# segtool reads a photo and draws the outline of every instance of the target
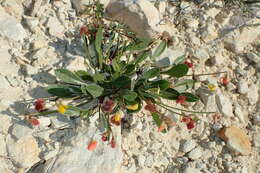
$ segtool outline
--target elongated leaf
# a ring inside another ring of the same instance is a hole
[[[77,84],[81,84],[85,82],[83,81],[82,81],[80,77],[68,70],[64,69],[57,69],[56,71],[55,69],[55,74],[57,78],[67,83]]]
[[[105,89],[100,86],[96,84],[88,84],[90,85],[86,85],[86,89],[94,98],[98,97],[102,95],[104,91],[104,90]]]
[[[137,93],[133,91],[126,89],[125,89],[121,91],[121,93],[124,99],[126,99],[126,100],[131,102],[135,100],[137,97]]]
[[[180,92],[185,92],[187,90],[192,88],[195,82],[193,81],[195,80],[189,79],[184,79],[179,81],[175,84],[174,85],[174,89],[175,89]]]
[[[127,46],[126,50],[132,51],[136,51],[144,49],[152,42],[152,39],[148,38],[141,38],[136,41],[131,43],[129,43],[131,44]]]
[[[83,70],[78,70],[80,71],[76,71],[75,74],[81,78],[82,80],[89,81],[93,81],[93,77],[87,72]]]
[[[162,41],[156,49],[152,57],[155,58],[161,55],[166,48],[167,46],[166,41]]]
[[[160,116],[160,115],[156,113],[152,113],[153,121],[154,119],[155,123],[157,126],[159,128],[163,122],[163,121]],[[160,132],[165,133],[168,132],[164,129],[164,130]]]
[[[170,82],[169,82],[166,80],[157,80],[159,81],[152,82],[151,87],[153,87],[158,88],[158,87],[162,90],[164,90],[170,87]]]
[[[96,50],[98,53],[98,57],[99,67],[102,68],[103,58],[101,45],[103,37],[103,28],[99,28],[96,35],[95,46]]]
[[[135,69],[135,65],[134,64],[130,64],[126,66],[126,70],[124,70],[126,71],[123,73],[128,75],[133,73]]]
[[[186,96],[186,101],[189,102],[195,102],[199,100],[200,99],[196,96],[190,93],[181,93],[182,96]]]
[[[160,74],[160,69],[158,68],[153,68],[149,70],[143,74],[143,78],[145,79],[149,79],[157,76]]]
[[[136,58],[133,63],[136,64],[138,64],[142,62],[151,55],[151,51],[143,51],[143,52],[139,54]]]
[[[78,88],[70,86],[60,85],[52,85],[46,88],[47,92],[54,96],[56,96],[64,98],[73,97],[77,95],[80,95],[81,94],[81,90]]]
[[[183,55],[179,57],[174,61],[174,64],[177,64],[175,65],[183,63],[185,59],[185,55]]]
[[[189,69],[187,65],[185,64],[179,64],[172,67],[172,68],[167,71],[161,73],[163,74],[170,75],[170,76],[179,78],[185,76],[187,73]]]
[[[177,100],[179,95],[180,95],[180,93],[174,89],[170,88],[169,88],[165,90],[161,90],[160,92],[160,96],[166,99],[171,100]]]
[[[96,82],[100,82],[104,81],[105,77],[104,74],[99,73],[95,73],[93,76],[94,81]]]
[[[81,109],[73,106],[68,106],[68,107],[65,112],[64,115],[71,117],[78,116],[82,115],[81,114]]]
[[[131,84],[131,79],[129,77],[125,76],[121,76],[119,77],[112,82],[113,85],[119,88],[124,87],[128,87],[129,86],[130,88]]]
[[[121,68],[119,62],[118,64],[117,59],[113,59],[112,62],[112,66],[114,70],[114,71],[119,72],[120,72]]]

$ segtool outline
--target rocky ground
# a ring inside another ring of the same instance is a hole
[[[180,122],[180,117],[166,112],[178,124],[166,134],[159,133],[150,116],[144,111],[134,116],[130,127],[121,129],[115,128],[117,141],[117,148],[113,149],[102,143],[94,125],[95,115],[87,127],[83,125],[78,119],[70,120],[65,117],[56,115],[40,118],[40,126],[33,127],[25,121],[23,115],[32,109],[32,102],[36,98],[48,96],[43,87],[56,82],[52,72],[57,68],[84,69],[82,44],[79,35],[79,28],[89,20],[83,15],[79,15],[84,9],[83,3],[89,3],[88,1],[64,0],[0,0],[0,123],[0,172],[7,173],[25,172],[32,173],[79,173],[83,172],[96,173],[110,172],[117,173],[228,173],[259,173],[260,121],[259,86],[260,50],[259,3],[249,3],[245,4],[239,1],[222,1],[206,0],[182,1],[174,0],[164,1],[130,0],[123,2],[105,0],[107,19],[120,20],[141,36],[153,37],[167,30],[173,37],[173,44],[161,57],[169,57],[171,62],[179,56],[184,55],[195,64],[190,74],[225,72],[217,75],[195,76],[197,82],[194,88],[202,100],[195,104],[187,105],[197,111],[218,111],[219,119],[212,115],[201,114],[194,130],[188,131],[185,124]],[[92,136],[100,141],[97,150],[90,152],[86,150],[86,146]],[[227,86],[221,85],[220,78],[227,75],[229,82]],[[207,87],[208,83],[216,85],[216,91],[209,91]],[[226,128],[224,132],[218,133],[222,127]]]

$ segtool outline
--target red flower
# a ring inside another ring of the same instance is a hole
[[[41,99],[37,99],[34,104],[35,108],[35,110],[39,111],[37,112],[42,112],[45,108],[45,100],[40,98]]]
[[[116,147],[116,143],[114,137],[112,137],[111,143],[110,143],[112,148],[115,148]]]
[[[146,101],[147,105],[145,106],[145,110],[146,110],[152,113],[157,112],[155,104],[150,100],[148,100]]]
[[[181,121],[187,124],[188,123],[192,121],[192,118],[188,116],[184,116]]]
[[[90,142],[87,147],[88,150],[90,151],[94,150],[97,146],[97,141],[94,140],[90,141]]]
[[[84,35],[89,35],[90,33],[87,27],[86,26],[82,26],[80,29],[80,33],[81,37],[84,33]]]
[[[220,83],[224,86],[228,86],[227,85],[229,82],[227,78],[228,77],[223,77],[220,79]]]
[[[186,96],[180,96],[182,95],[178,96],[178,99],[176,101],[177,103],[184,104],[186,101]]]
[[[104,104],[103,102],[103,107],[102,108],[104,112],[106,112],[111,113],[113,110],[115,102],[112,100],[107,100],[107,102],[106,100]]]
[[[195,122],[196,121],[192,120],[188,123],[187,124],[187,129],[190,130],[194,128],[195,126]]]
[[[107,133],[103,133],[101,139],[103,140],[101,141],[105,141],[104,142],[108,140],[108,138]]]
[[[185,64],[190,68],[194,67],[193,66],[193,62],[192,64],[191,60],[187,60],[183,63]]]
[[[34,118],[30,118],[29,120],[30,124],[32,124],[34,126],[38,126],[40,123],[38,119]]]

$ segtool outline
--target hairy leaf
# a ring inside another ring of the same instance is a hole
[[[161,73],[163,74],[170,75],[170,76],[179,78],[185,76],[187,73],[189,69],[187,65],[185,64],[179,64],[172,67],[172,68],[164,72]]]
[[[82,81],[80,77],[72,72],[66,69],[57,69],[56,71],[55,69],[55,74],[57,78],[67,83],[78,84],[82,84],[85,82],[83,81]]]

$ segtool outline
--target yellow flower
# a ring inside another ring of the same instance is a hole
[[[216,86],[213,84],[208,84],[208,89],[213,92],[214,91],[216,90]]]
[[[121,117],[120,113],[116,113],[114,119],[115,121],[120,122],[121,121]]]
[[[58,112],[62,114],[64,114],[68,108],[68,106],[66,105],[61,104],[59,105],[58,106]]]
[[[129,110],[133,110],[133,111],[138,109],[139,106],[137,102],[136,104],[132,105],[128,105],[125,107]]]

